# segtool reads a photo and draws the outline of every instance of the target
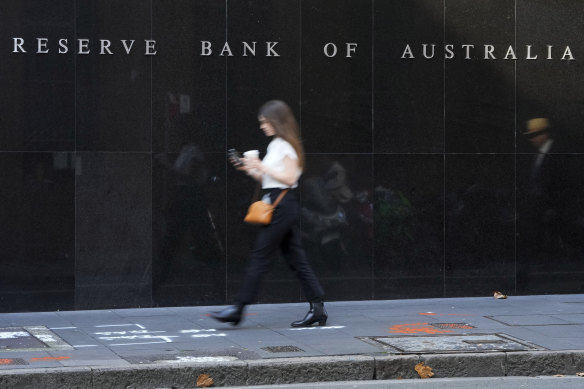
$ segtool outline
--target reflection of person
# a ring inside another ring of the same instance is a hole
[[[301,243],[301,237],[298,223],[300,211],[294,188],[298,187],[298,180],[302,172],[304,156],[298,132],[297,123],[289,106],[282,101],[269,101],[261,107],[258,117],[260,127],[266,136],[273,138],[268,147],[266,156],[261,161],[255,157],[244,157],[244,165],[236,165],[236,169],[244,171],[261,184],[265,194],[263,200],[272,203],[283,190],[290,188],[275,209],[271,224],[260,227],[247,269],[243,285],[238,295],[236,304],[212,315],[212,317],[222,322],[229,322],[236,325],[241,321],[244,307],[254,301],[262,280],[270,265],[270,261],[274,259],[280,250],[301,283],[305,297],[310,302],[310,309],[304,318],[291,324],[294,327],[310,326],[315,323],[325,325],[328,317],[323,302],[324,292],[308,261]]]
[[[171,264],[175,263],[179,248],[187,230],[194,246],[190,248],[192,254],[208,263],[220,259],[222,247],[219,241],[215,239],[211,217],[207,208],[203,188],[208,176],[204,155],[196,145],[192,144],[184,145],[175,161],[171,163],[164,154],[157,155],[157,161],[173,175],[174,185],[166,212],[166,230],[162,242],[160,255],[155,257],[153,265],[153,291],[155,298],[160,296],[161,285],[167,281],[170,273]]]
[[[552,131],[552,126],[547,118],[535,118],[527,121],[526,126],[527,130],[524,134],[537,151],[531,169],[528,191],[528,204],[531,221],[536,224],[532,226],[537,236],[533,238],[538,240],[540,250],[556,252],[565,248],[581,228],[578,225],[578,219],[582,213],[579,209],[581,180],[577,171],[577,167],[570,164],[566,156],[556,154],[565,154],[561,141],[557,140]]]
[[[343,240],[343,230],[348,226],[347,213],[344,207],[354,196],[346,181],[346,170],[338,161],[333,161],[327,168],[323,176],[309,178],[305,180],[303,199],[304,206],[301,210],[303,225],[303,237],[310,242],[315,243],[317,248],[321,253],[323,257],[329,257],[335,260],[335,268],[339,269],[339,259],[347,255]]]

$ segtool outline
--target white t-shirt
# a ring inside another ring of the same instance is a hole
[[[298,160],[298,155],[290,143],[279,137],[275,137],[268,145],[266,154],[262,161],[262,165],[263,165],[277,172],[284,171],[285,167],[284,163],[284,159],[286,156],[294,160]],[[266,174],[264,174],[262,180],[262,188],[289,188],[289,186],[281,182]],[[298,171],[298,176],[295,184],[290,187],[295,189],[298,185],[297,181],[302,172],[300,168]]]

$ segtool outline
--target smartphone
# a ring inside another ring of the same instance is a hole
[[[235,166],[239,166],[243,165],[243,162],[242,157],[240,153],[234,149],[229,149],[227,153],[228,159],[232,161],[233,162]]]

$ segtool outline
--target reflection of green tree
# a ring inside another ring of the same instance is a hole
[[[384,242],[393,246],[402,244],[406,242],[414,242],[414,237],[413,230],[414,226],[412,205],[409,199],[400,191],[383,190],[378,192],[375,205],[376,212],[375,213],[376,235],[380,242]]]

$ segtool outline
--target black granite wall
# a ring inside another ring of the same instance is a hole
[[[257,108],[272,98],[288,101],[299,119],[308,160],[300,188],[304,245],[330,301],[455,296],[488,296],[496,289],[508,294],[584,293],[584,217],[582,191],[584,96],[584,35],[580,33],[584,10],[577,0],[227,0],[20,0],[3,3],[0,25],[0,311],[59,310],[149,306],[222,304],[231,302],[240,285],[256,229],[241,222],[255,185],[226,164],[227,148],[264,150],[268,142],[257,126]],[[526,119],[546,116],[554,124],[553,147],[545,157],[546,177],[535,183],[533,166],[537,151],[524,135]],[[283,260],[277,260],[257,301],[262,302],[301,302],[301,290]],[[256,42],[255,56],[245,51],[242,42]],[[200,41],[210,41],[211,55],[205,55]],[[100,39],[110,41],[109,52],[101,47]],[[157,41],[149,50],[146,40]]]

